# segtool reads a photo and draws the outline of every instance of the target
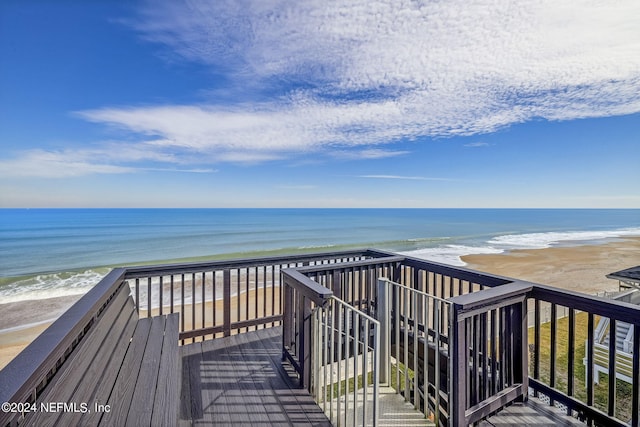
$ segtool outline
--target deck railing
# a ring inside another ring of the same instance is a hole
[[[395,253],[375,250],[368,253],[374,254],[375,258],[343,263],[338,265],[305,267],[298,270],[323,286],[332,290],[337,297],[370,314],[376,297],[377,279],[382,277],[421,291],[435,297],[446,299],[455,296],[474,292],[512,282],[513,280],[467,269],[430,262],[421,259],[399,255]]]
[[[313,368],[312,361],[312,336],[313,332],[312,319],[313,310],[323,307],[328,304],[333,292],[329,289],[322,286],[295,270],[284,269],[282,273],[283,295],[283,360],[288,360],[300,377],[301,386],[311,391],[312,373]]]
[[[0,372],[0,401],[21,404],[34,402],[71,355],[76,347],[89,332],[97,318],[121,286],[129,286],[140,316],[150,317],[157,314],[180,312],[180,339],[182,343],[221,336],[279,324],[283,321],[279,277],[283,268],[310,265],[326,265],[384,256],[374,251],[363,250],[223,261],[119,268],[114,269],[63,314]],[[0,412],[0,426],[11,415]],[[259,304],[252,303],[250,293],[254,293]]]
[[[451,380],[456,389],[449,394],[450,401],[452,425],[470,425],[490,415],[515,400],[525,401],[528,395],[527,322],[526,297],[532,286],[526,283],[515,282],[475,293],[457,296],[450,299],[452,312],[450,317],[452,322],[449,346],[451,350]]]
[[[377,254],[372,251],[350,251],[341,252],[247,259],[201,263],[131,267],[126,269],[125,279],[129,281],[137,308],[142,317],[150,317],[157,314],[180,312],[180,338],[183,343],[218,337],[280,324],[282,316],[280,277],[281,270],[294,267],[326,265],[371,258]]]
[[[534,285],[529,295],[529,305],[534,307],[534,326],[530,328],[529,341],[531,364],[529,386],[538,397],[589,423],[610,426],[640,426],[639,412],[640,405],[640,307],[626,302],[607,299],[541,285]],[[631,365],[624,370],[630,374],[631,385],[616,378],[621,350],[615,347],[616,339],[610,339],[607,354],[598,358],[595,351],[596,325],[600,319],[608,320],[611,336],[615,337],[616,328],[622,321],[633,326],[632,356]],[[544,305],[548,305],[553,313],[549,322],[542,322],[538,315]],[[604,381],[597,381],[596,362],[609,369]],[[563,310],[568,310],[568,316],[561,318],[555,314]]]
[[[311,389],[315,399],[321,406],[333,424],[339,426],[369,425],[377,427],[379,415],[380,356],[380,322],[370,316],[337,298],[332,296],[325,305],[314,310],[312,317],[312,328],[314,333],[313,364],[314,374],[312,378]]]
[[[493,287],[508,284],[511,280],[395,254],[378,251],[384,257],[354,261],[339,264],[302,267],[283,271],[284,295],[284,357],[289,359],[301,378],[301,383],[311,391],[314,373],[317,369],[311,356],[314,345],[310,319],[314,310],[324,310],[324,305],[334,295],[354,309],[361,311],[380,320],[387,316],[393,316],[391,342],[383,338],[382,349],[394,342],[396,354],[397,390],[401,391],[407,401],[411,401],[427,414],[430,410],[442,423],[457,422],[448,416],[448,408],[450,369],[446,368],[450,362],[448,340],[453,317],[452,304],[444,299],[471,293],[482,294]],[[408,340],[409,336],[424,345],[419,336],[426,331],[437,350],[434,360],[445,365],[444,373],[437,369],[431,384],[421,384],[422,379],[415,376],[419,369],[416,365],[425,361],[420,355],[420,346],[401,342],[400,335]],[[379,277],[392,278],[399,287],[387,302],[377,281]],[[471,415],[465,414],[463,420],[478,419],[478,414],[486,414],[486,407],[494,408],[495,404],[481,406],[481,410],[471,409]],[[472,395],[461,403],[466,411],[476,404]],[[383,366],[393,357],[390,350],[381,350]],[[519,386],[520,395],[510,394],[505,397],[512,400],[521,395],[525,388]],[[382,304],[391,309],[389,313],[381,313]],[[515,356],[514,352],[505,350],[505,354]],[[495,390],[502,391],[504,387],[495,386]],[[419,302],[419,293],[426,299]],[[441,375],[446,386],[441,386]],[[384,366],[380,373],[386,376]],[[428,396],[425,404],[424,389]],[[477,333],[469,335],[476,339]]]
[[[119,287],[129,285],[141,317],[180,311],[180,341],[185,342],[218,337],[279,324],[283,326],[283,354],[296,368],[305,387],[311,387],[313,337],[311,315],[335,296],[368,316],[377,317],[381,301],[376,279],[383,277],[435,299],[446,300],[451,310],[432,310],[431,316],[417,314],[425,309],[409,299],[409,306],[418,305],[414,311],[397,317],[407,324],[406,331],[416,327],[419,349],[422,329],[448,324],[449,331],[440,333],[441,355],[450,358],[448,376],[465,395],[449,392],[446,398],[448,422],[458,426],[479,419],[514,399],[526,399],[528,394],[565,409],[568,414],[595,425],[640,426],[640,306],[445,265],[382,251],[357,251],[184,264],[119,268],[111,272],[0,372],[0,400],[10,402],[33,402],[91,328],[94,322]],[[612,340],[600,366],[606,365],[609,374],[598,384],[595,377],[595,325],[602,319],[607,320],[612,336],[623,321],[633,327],[632,361],[627,370],[631,385],[616,379],[619,351]],[[541,318],[546,309],[550,313],[548,322]],[[416,363],[407,355],[408,364]]]
[[[406,258],[392,254],[388,256],[383,252],[376,252],[376,255],[384,257],[345,262],[337,265],[321,265],[298,268],[298,272],[324,287],[331,290],[336,297],[371,316],[374,311],[374,302],[376,298],[376,285],[378,277],[397,277],[402,267],[401,262]]]
[[[22,409],[25,404],[31,404],[44,392],[51,379],[63,366],[80,342],[87,334],[105,307],[110,303],[121,286],[125,286],[124,281],[125,269],[114,269],[109,273],[94,287],[62,315],[4,368],[0,372],[0,403],[8,402],[19,405]],[[0,414],[0,426],[11,425],[17,425],[17,419],[20,414],[3,410]]]
[[[410,402],[427,417],[432,417],[446,425],[447,416],[448,397],[453,388],[449,360],[449,347],[451,303],[445,300],[397,283],[381,278],[378,282],[378,296],[376,314],[381,323],[381,359],[380,378],[383,383],[391,384],[397,393],[402,394],[406,402]]]

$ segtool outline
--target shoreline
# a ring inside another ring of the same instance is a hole
[[[617,290],[618,282],[604,277],[608,274],[624,269],[640,265],[640,237],[620,237],[613,241],[575,246],[558,246],[540,249],[515,249],[506,253],[467,255],[460,258],[468,265],[464,267],[492,274],[524,280],[589,294],[605,291]]]
[[[577,246],[560,246],[538,249],[518,249],[498,254],[487,254],[467,255],[460,258],[467,264],[463,268],[529,281],[590,294],[605,291],[617,290],[619,284],[604,275],[640,264],[640,237],[621,237],[609,242],[587,243]],[[35,338],[61,314],[77,301],[82,295],[0,304],[3,315],[0,319],[0,369],[4,366]],[[213,310],[213,301],[205,301],[206,312]],[[250,298],[250,311],[254,310],[253,298]],[[192,317],[185,313],[187,320]],[[198,316],[196,323],[201,323]],[[233,313],[237,312],[235,304]],[[201,307],[198,302],[195,307]]]

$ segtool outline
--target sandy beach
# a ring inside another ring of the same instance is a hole
[[[4,367],[9,362],[58,317],[79,299],[82,295],[75,295],[41,300],[25,301],[7,304],[0,304],[0,332],[0,351],[0,368]]]
[[[58,317],[79,299],[81,295],[55,298],[44,300],[26,301],[9,304],[0,304],[3,316],[0,320],[0,369],[5,366]],[[255,289],[250,289],[248,293],[242,291],[239,297],[233,296],[230,303],[231,311],[231,322],[273,315],[271,308],[272,297],[275,301],[275,312],[280,310],[279,295],[279,287],[275,287],[275,295],[272,296],[272,290],[269,286],[265,291],[262,287],[256,293]],[[203,303],[186,304],[184,308],[184,316],[180,315],[180,322],[184,320],[185,330],[195,329],[212,326],[215,313],[215,324],[220,326],[223,322],[223,300],[204,302],[204,318],[203,316]],[[147,310],[140,310],[140,317],[147,317]],[[163,307],[163,314],[170,313],[170,307]],[[159,308],[152,309],[152,315],[159,315]],[[173,311],[179,312],[182,307],[176,306]]]
[[[566,247],[556,247],[544,249],[516,250],[502,254],[480,255],[470,255],[462,258],[469,268],[500,275],[517,278],[591,294],[603,291],[616,291],[619,283],[604,276],[609,273],[634,266],[640,265],[640,238],[623,238],[608,243]],[[0,351],[0,368],[4,366],[35,338],[57,317],[75,302],[81,296],[76,296],[6,304],[0,304],[0,309],[3,314],[0,320]],[[214,302],[205,302],[205,318],[204,325],[209,325],[213,317]],[[247,295],[243,293],[240,297],[240,319],[246,319],[246,305]],[[255,290],[250,290],[249,295],[249,319],[255,312]],[[195,327],[202,327],[202,305],[196,304]],[[185,311],[185,324],[189,330],[192,322],[191,306],[186,306]],[[232,322],[238,317],[238,300],[234,298],[231,311]],[[257,307],[259,315],[263,315],[263,292],[259,290]],[[222,302],[217,300],[215,310],[218,324],[221,324]],[[269,289],[267,293],[268,309],[271,304],[271,295]]]
[[[232,295],[230,306],[231,311],[230,316],[232,323],[238,321],[270,316],[273,314],[271,310],[272,292],[272,287],[267,287],[265,296],[265,290],[261,288],[256,292],[253,288],[247,292],[242,292],[239,298]],[[213,301],[206,301],[204,305],[204,311],[202,303],[197,303],[193,306],[190,304],[186,304],[184,310],[184,316],[181,315],[181,323],[184,317],[185,330],[197,329],[210,326],[223,324],[223,301],[218,299],[215,303],[215,310]],[[273,295],[275,302],[275,311],[279,313],[280,309],[279,299],[280,297],[279,287],[275,287],[275,295]],[[140,317],[147,317],[147,311],[145,310],[140,310]],[[158,309],[156,308],[151,310],[153,316],[160,314]],[[163,307],[163,314],[170,313],[169,307]],[[174,311],[180,311],[182,308],[175,306]],[[212,322],[215,314],[215,323]],[[250,303],[247,305],[247,299]],[[264,304],[265,299],[268,302]]]
[[[603,244],[577,246],[573,247],[555,247],[543,249],[516,250],[503,254],[470,255],[462,257],[463,261],[467,263],[467,267],[489,273],[516,278],[590,294],[605,291],[617,290],[619,282],[605,277],[607,274],[634,266],[640,265],[640,238],[634,237],[621,239]]]

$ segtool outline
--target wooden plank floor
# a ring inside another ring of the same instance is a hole
[[[381,385],[379,389],[379,397],[378,401],[379,413],[379,426],[390,427],[394,426],[401,427],[434,427],[435,423],[425,418],[424,414],[414,408],[413,404],[405,400],[403,396],[396,393],[396,390],[389,386]],[[353,426],[360,424],[361,426],[364,394],[360,388],[357,400],[357,404],[354,405],[354,397],[351,393],[348,398],[348,406],[351,408],[358,406],[358,418],[354,421],[354,413],[351,411],[345,414],[344,407],[344,399],[341,400],[342,410],[339,414],[337,410],[337,398],[327,405],[327,416],[333,421],[334,425]],[[367,394],[369,408],[371,408],[373,403],[373,387],[369,385],[369,390]],[[333,413],[329,410],[333,408]]]
[[[182,372],[180,425],[200,425],[305,426],[330,426],[329,420],[307,391],[296,387],[281,364],[281,328],[276,327],[203,342],[181,346]]]
[[[586,425],[575,418],[566,415],[556,408],[539,402],[536,398],[529,398],[525,404],[517,403],[506,407],[496,414],[479,423],[480,427],[503,426],[529,426],[544,427],[567,426],[584,426]]]
[[[182,365],[181,400],[179,419],[181,426],[195,425],[310,426],[331,426],[329,420],[306,390],[298,388],[281,363],[281,327],[276,327],[203,342],[180,346]],[[478,424],[483,427],[500,426],[579,426],[584,424],[577,420],[562,414],[556,409],[540,403],[531,397],[526,404],[513,404]],[[381,421],[386,425],[390,422],[382,417]],[[420,419],[421,424],[427,420]]]

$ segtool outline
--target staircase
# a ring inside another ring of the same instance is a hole
[[[632,348],[631,344],[633,333],[633,327],[631,324],[624,322],[616,322],[616,349],[628,353],[632,353]],[[600,341],[604,346],[608,348],[610,339],[610,329],[607,325],[603,328],[604,334]],[[606,319],[607,324],[609,323]]]
[[[631,384],[633,375],[633,325],[623,322],[616,322],[615,346],[616,350],[615,355],[616,364],[615,365],[616,377]],[[599,382],[600,373],[608,374],[611,357],[609,353],[610,333],[610,322],[608,318],[601,318],[595,331],[593,352],[594,362],[593,366],[594,372],[594,381],[597,385]],[[586,370],[588,362],[587,357],[584,357],[583,362]],[[585,341],[585,352],[589,343]]]

